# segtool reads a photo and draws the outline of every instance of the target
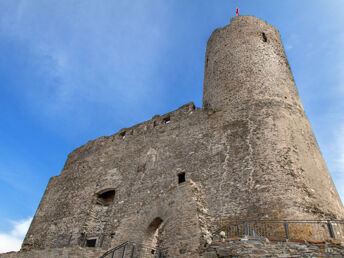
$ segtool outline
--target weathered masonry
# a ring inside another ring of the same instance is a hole
[[[327,169],[299,97],[278,31],[266,22],[251,16],[239,16],[232,19],[230,24],[214,31],[208,42],[205,58],[203,108],[198,110],[192,102],[164,116],[154,116],[151,120],[120,131],[116,134],[96,139],[75,150],[70,154],[60,175],[51,178],[23,244],[23,249],[52,248],[66,246],[84,246],[109,249],[129,240],[138,243],[167,250],[168,256],[183,257],[198,257],[203,247],[211,242],[211,234],[221,220],[257,219],[282,220],[338,220],[344,217],[343,206]]]

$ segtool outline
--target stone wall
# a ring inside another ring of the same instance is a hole
[[[340,258],[344,256],[344,243],[335,241],[335,240],[326,242],[324,241],[309,241],[311,242],[296,240],[290,240],[287,242],[282,242],[271,239],[271,241],[267,239],[262,240],[260,239],[251,239],[243,238],[245,239],[233,238],[234,239],[229,239],[224,242],[215,242],[209,246],[206,250],[200,257],[204,258],[231,257],[283,257],[287,258],[294,257],[329,257],[333,258],[336,257]]]
[[[274,27],[263,21],[252,16],[239,16],[232,19],[230,24],[214,31],[208,41],[205,59],[203,106],[206,109],[226,112],[225,118],[236,124],[235,128],[227,128],[237,134],[236,139],[232,139],[229,145],[234,151],[234,155],[241,155],[240,159],[230,165],[240,170],[230,174],[241,173],[245,176],[236,182],[241,185],[245,185],[244,196],[241,200],[251,204],[252,217],[268,218],[272,216],[276,218],[291,218],[298,219],[326,217],[330,219],[343,218],[343,206],[329,174],[308,120],[303,109],[278,31]],[[262,202],[263,199],[269,200],[271,205]],[[251,199],[246,199],[247,192]]]
[[[193,102],[162,116],[155,116],[150,120],[122,130],[116,134],[91,141],[75,150],[69,155],[61,174],[51,179],[23,243],[23,249],[84,245],[89,237],[96,240],[96,246],[110,248],[124,240],[128,240],[144,234],[159,218],[166,222],[165,238],[159,240],[163,244],[176,237],[190,247],[190,239],[201,239],[199,233],[182,230],[177,235],[176,230],[166,226],[181,222],[187,223],[185,217],[190,210],[190,225],[201,223],[193,212],[197,201],[185,201],[190,197],[177,180],[184,175],[187,180],[192,180],[202,189],[204,201],[203,209],[207,210],[213,227],[221,219],[343,219],[343,207],[323,160],[299,98],[292,77],[277,31],[265,22],[250,16],[241,16],[233,19],[230,25],[215,31],[208,43],[205,77],[205,109],[196,109]],[[177,217],[177,210],[182,201],[181,217]],[[234,81],[229,78],[231,74],[236,76]],[[175,250],[183,249],[178,246]]]
[[[115,236],[110,246],[116,246],[128,240],[137,243],[142,243],[147,246],[152,246],[152,239],[155,229],[159,248],[163,249],[165,254],[169,257],[198,257],[202,247],[206,244],[211,242],[210,224],[210,220],[202,192],[199,186],[190,180],[189,181],[172,188],[165,192],[158,195],[149,203],[144,204],[138,212],[132,214],[128,214],[121,222],[120,226],[116,229]],[[161,227],[156,226],[153,230],[149,230],[152,222],[156,221],[157,217],[161,223]]]
[[[169,257],[200,257],[204,258],[231,257],[288,257],[323,257],[340,258],[344,256],[344,244],[335,240],[329,241],[311,241],[290,240],[287,242],[281,242],[275,239],[264,239],[232,238],[222,242],[216,241],[203,250],[200,250],[200,255],[189,256],[177,253],[166,256]],[[105,253],[106,249],[96,248],[67,247],[69,248],[54,248],[38,249],[29,251],[13,252],[2,254],[0,254],[0,258],[53,258],[57,257],[62,258],[78,258],[82,257],[93,258],[98,258]]]
[[[99,258],[104,252],[105,254],[106,249],[98,248],[83,248],[76,246],[72,247],[58,248],[49,248],[32,250],[28,251],[12,252],[1,254],[0,255],[1,258],[58,258],[79,258],[83,257],[92,258]]]

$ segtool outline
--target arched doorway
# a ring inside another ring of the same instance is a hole
[[[163,221],[160,217],[156,217],[149,225],[145,233],[143,243],[144,256],[145,257],[155,257],[156,253],[156,251],[159,247],[159,237]]]

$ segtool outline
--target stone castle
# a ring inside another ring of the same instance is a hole
[[[266,22],[252,16],[239,16],[232,19],[230,24],[213,32],[207,44],[203,92],[203,108],[196,108],[192,102],[162,116],[156,115],[150,120],[122,130],[111,136],[105,136],[89,142],[70,154],[60,175],[51,178],[22,246],[23,251],[32,252],[36,250],[78,246],[89,247],[103,252],[128,241],[166,250],[165,257],[199,257],[203,251],[213,240],[213,234],[225,221],[254,220],[266,221],[311,220],[344,220],[344,209],[320,151],[299,97],[278,31]],[[98,257],[89,254],[84,257]]]

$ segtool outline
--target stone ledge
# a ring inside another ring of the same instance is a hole
[[[205,258],[228,257],[234,256],[235,257],[289,257],[344,257],[344,247],[340,240],[302,240],[294,239],[278,241],[277,238],[270,238],[273,240],[271,241],[267,239],[263,240],[245,238],[231,238],[224,241],[214,241],[204,252],[200,257]]]

